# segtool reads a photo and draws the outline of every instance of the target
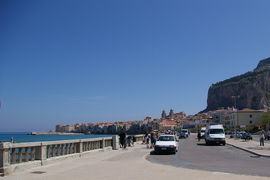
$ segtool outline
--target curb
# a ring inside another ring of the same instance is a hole
[[[256,153],[253,151],[243,148],[240,147],[226,142],[226,144],[238,149],[242,150],[249,153],[253,154],[257,156],[268,158],[270,158],[270,155],[265,155]]]

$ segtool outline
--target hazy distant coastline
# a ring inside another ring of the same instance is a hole
[[[72,133],[58,132],[32,132],[27,134],[28,135],[83,135],[83,133]]]

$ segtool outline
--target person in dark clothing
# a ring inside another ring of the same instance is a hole
[[[119,135],[120,137],[120,145],[122,148],[126,148],[126,132],[123,130],[122,130]]]
[[[147,131],[144,136],[143,143],[144,144],[148,143],[146,142],[148,134]]]
[[[127,141],[127,146],[130,146],[128,147],[133,146],[133,137],[132,136],[128,136],[126,139]]]
[[[150,148],[153,148],[155,145],[156,141],[154,132],[153,131],[150,135],[150,138],[151,144]]]
[[[120,133],[119,134],[120,139],[119,137],[120,140],[120,147],[123,148],[124,148],[124,144],[125,134],[123,130],[122,129]]]
[[[199,129],[197,136],[199,142],[201,139],[201,133]]]
[[[136,143],[136,137],[134,136],[132,136],[133,145],[135,141]]]
[[[126,139],[126,135],[127,135],[125,131],[124,130],[123,137],[123,145],[125,149],[127,145]]]

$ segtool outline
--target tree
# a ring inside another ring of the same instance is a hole
[[[268,111],[264,113],[263,114],[261,118],[261,125],[265,128],[263,129],[269,130],[270,122],[270,111]]]

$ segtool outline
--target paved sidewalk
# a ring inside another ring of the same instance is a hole
[[[97,180],[140,180],[149,179],[162,180],[166,179],[175,180],[183,179],[196,180],[217,180],[215,179],[224,180],[243,180],[241,179],[250,180],[265,180],[270,178],[265,177],[261,177],[231,174],[225,173],[204,171],[188,169],[156,164],[151,163],[145,159],[145,155],[151,151],[142,145],[136,145],[136,147],[130,148],[127,150],[123,150],[99,152],[94,152],[88,156],[83,158],[78,158],[66,160],[49,165],[28,170],[20,173],[16,173],[5,177],[0,177],[0,180],[72,180],[90,180],[88,179]]]
[[[260,146],[259,142],[251,140],[247,141],[241,139],[227,138],[226,140],[227,144],[231,145],[238,148],[254,154],[259,156],[270,157],[270,145],[269,143],[265,143],[264,146]]]

